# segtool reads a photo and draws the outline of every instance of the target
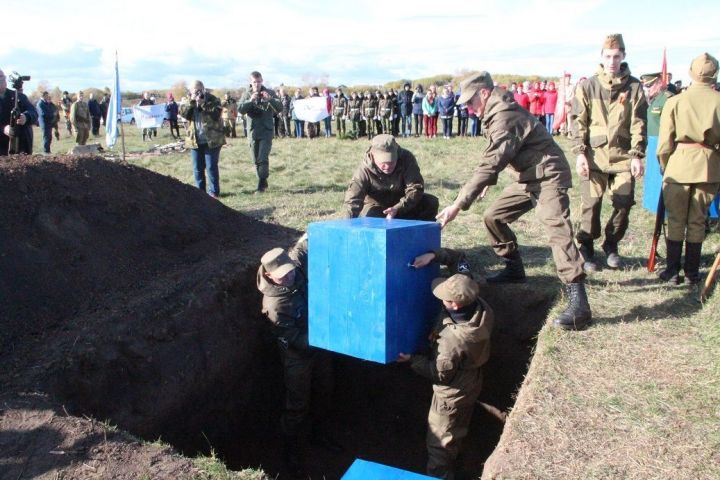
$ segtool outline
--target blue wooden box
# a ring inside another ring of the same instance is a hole
[[[440,248],[440,226],[434,222],[371,218],[351,219],[313,223],[308,226],[309,342],[313,346],[363,359],[384,363],[396,361],[399,352],[412,353],[427,344],[426,337],[432,322],[439,309],[439,301],[431,294],[431,280],[438,276],[439,268],[436,263],[422,269],[415,269],[409,266],[415,256]]]
[[[359,459],[356,459],[344,475],[341,480],[432,480],[436,478],[415,473],[409,472],[395,468]]]

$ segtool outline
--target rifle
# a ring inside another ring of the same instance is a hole
[[[660,192],[654,229],[652,239],[651,247],[648,259],[647,266],[648,272],[654,272],[656,265],[656,258],[658,242],[663,228],[665,216],[665,208],[662,190]]]
[[[15,90],[14,105],[10,115],[9,128],[8,136],[10,140],[8,152],[10,154],[15,154],[20,153],[20,146],[19,137],[17,134],[17,122],[22,113],[19,108],[19,97],[22,91],[23,82],[31,80],[31,76],[20,76],[17,72],[13,72],[9,79],[12,86]]]
[[[703,287],[700,294],[700,301],[702,302],[707,299],[707,294],[714,280],[718,270],[720,266],[720,253],[719,251],[707,276]]]

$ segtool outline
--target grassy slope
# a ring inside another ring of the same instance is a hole
[[[510,478],[720,478],[720,301],[717,293],[704,307],[695,300],[695,290],[662,286],[643,268],[654,218],[638,206],[632,210],[630,229],[619,249],[627,264],[619,271],[600,271],[589,280],[589,295],[597,324],[583,333],[561,332],[548,327],[540,333],[534,361],[498,449],[486,471],[486,477]],[[222,202],[262,220],[302,229],[308,222],[333,218],[339,213],[346,184],[368,145],[366,141],[276,139],[271,157],[270,191],[262,195],[251,195],[256,182],[245,139],[235,139],[220,155]],[[429,190],[440,198],[441,206],[448,205],[477,162],[484,139],[407,139],[399,142],[416,154]],[[490,271],[501,267],[488,244],[481,216],[487,202],[491,202],[501,188],[494,187],[485,200],[464,213],[444,231],[443,245],[468,250],[475,270]],[[557,292],[552,259],[541,229],[531,213],[514,224],[527,261],[529,277],[551,278],[552,282],[538,282],[537,287]],[[135,158],[130,162],[193,183],[189,153]],[[716,232],[706,240],[704,264],[708,266],[720,242]],[[128,149],[132,152],[143,148],[135,128],[128,130]],[[571,190],[574,220],[578,218],[579,202],[576,189]],[[563,308],[566,299],[561,295],[549,318]],[[168,132],[161,129],[158,143],[170,143]],[[603,218],[607,218],[611,206],[606,201]],[[69,140],[62,140],[60,151],[68,147]],[[567,142],[560,138],[559,143],[568,152]],[[640,204],[642,185],[635,196]]]

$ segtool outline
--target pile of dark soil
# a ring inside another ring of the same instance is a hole
[[[262,367],[274,361],[273,341],[259,315],[259,296],[254,285],[258,258],[272,246],[290,244],[300,233],[256,221],[228,208],[195,188],[138,167],[92,158],[7,157],[0,164],[0,363],[0,427],[0,477],[20,478],[31,470],[46,471],[89,462],[100,441],[97,436],[87,444],[91,430],[68,428],[63,421],[74,422],[72,415],[91,415],[147,439],[201,437],[207,417],[237,411],[245,404],[251,416],[254,404],[281,387],[277,375],[268,382]],[[48,434],[64,445],[82,445],[61,456],[47,452]],[[108,457],[119,465],[139,464],[128,448]],[[51,425],[23,423],[49,409],[53,412]]]

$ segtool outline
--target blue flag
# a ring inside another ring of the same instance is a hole
[[[114,146],[117,140],[118,134],[118,116],[121,109],[121,94],[119,82],[119,76],[117,55],[116,53],[115,71],[115,75],[113,87],[107,113],[106,122],[106,142],[108,149]]]

